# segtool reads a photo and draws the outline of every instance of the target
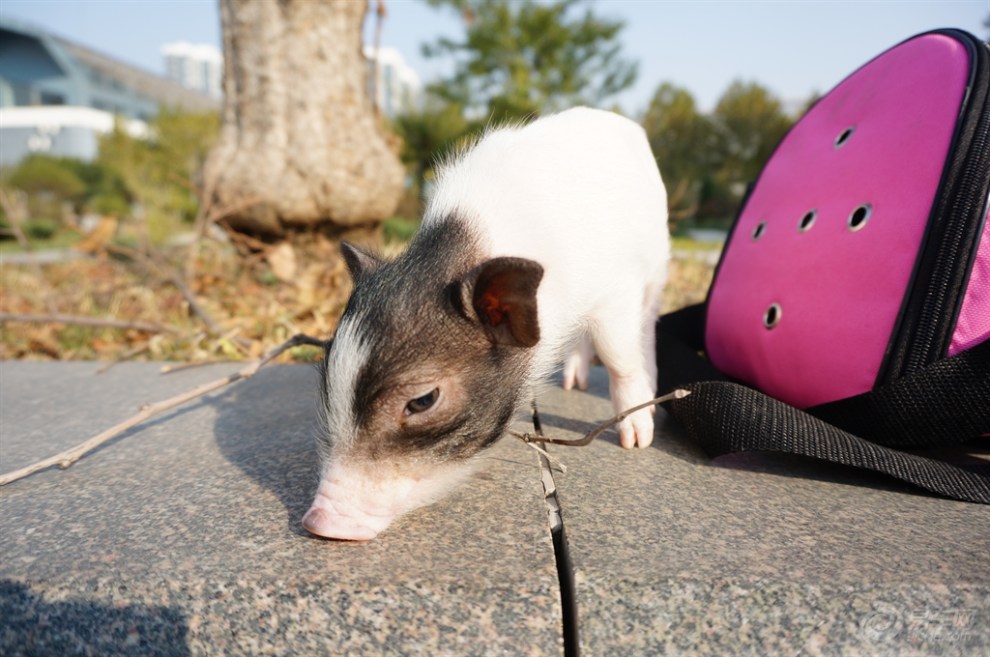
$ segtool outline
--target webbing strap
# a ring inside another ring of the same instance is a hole
[[[674,387],[687,387],[693,394],[664,405],[712,457],[742,451],[762,451],[791,453],[880,472],[938,494],[960,500],[990,504],[990,465],[965,467],[892,449],[884,445],[931,446],[961,443],[990,432],[990,343],[986,343],[866,394],[803,411],[746,386],[728,381],[698,351],[704,317],[704,306],[694,306],[661,318],[658,327],[658,364],[661,377],[660,394]]]
[[[943,359],[872,392],[807,409],[815,416],[876,443],[889,446],[918,447],[958,444],[990,432],[990,340],[951,358]]]

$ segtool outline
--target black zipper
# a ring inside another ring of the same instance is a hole
[[[990,178],[990,55],[986,45],[967,34],[953,30],[939,31],[969,46],[972,57],[972,77],[956,137],[957,145],[937,198],[942,199],[929,222],[929,234],[914,275],[914,282],[891,340],[884,366],[878,375],[877,386],[923,368],[946,355],[976,249],[981,235]]]

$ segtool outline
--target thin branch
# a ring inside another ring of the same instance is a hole
[[[32,252],[32,246],[23,230],[23,223],[27,220],[29,211],[25,192],[18,190],[7,190],[0,186],[0,206],[8,220],[11,230],[22,249],[27,253]],[[45,284],[46,280],[42,266],[38,261],[31,261],[30,265],[34,270],[40,282]],[[52,295],[44,294],[43,301],[45,308],[50,312],[56,312],[56,307]]]
[[[31,245],[24,232],[21,224],[26,218],[27,213],[26,204],[21,196],[17,192],[10,194],[0,186],[0,205],[8,221],[11,231],[14,235],[18,243],[25,252],[30,252],[32,249]]]
[[[524,440],[525,444],[539,452],[546,460],[550,467],[556,467],[562,474],[566,474],[567,470],[566,465],[559,460],[555,458],[543,448],[539,446],[534,442],[529,442]],[[510,431],[511,434],[517,437],[521,437],[518,433]]]
[[[371,101],[373,111],[376,117],[381,118],[381,108],[378,99],[378,92],[380,80],[380,73],[381,65],[380,56],[381,38],[383,23],[387,15],[386,8],[383,0],[377,0],[376,7],[376,16],[374,36],[374,59],[372,69],[372,86]]]
[[[177,328],[144,322],[93,317],[58,314],[35,315],[8,313],[0,313],[0,322],[58,323],[107,328],[132,329],[153,333],[169,332],[174,333],[179,332]]]
[[[688,195],[692,187],[692,181],[687,178],[682,178],[669,196],[668,201],[669,215],[671,220],[679,220],[694,216],[699,208],[699,202],[696,197],[686,208],[677,209]]]
[[[227,362],[220,359],[209,359],[200,361],[185,363],[163,365],[160,369],[160,374],[168,374],[190,369],[201,367],[222,362]]]
[[[231,215],[261,203],[264,199],[259,196],[254,196],[219,207],[214,206],[213,196],[215,191],[216,181],[212,179],[205,184],[199,200],[199,205],[194,223],[193,239],[190,244],[187,253],[184,274],[187,279],[191,279],[195,273],[195,267],[198,255],[197,251],[200,243],[203,239],[209,226]]]
[[[213,203],[213,197],[216,185],[216,177],[207,177],[204,172],[204,179],[202,187],[198,194],[198,203],[197,212],[194,222],[194,234],[188,248],[184,270],[185,276],[190,279],[194,276],[199,244],[206,230],[208,215]]]
[[[151,345],[150,341],[146,341],[120,355],[114,360],[107,363],[96,370],[95,374],[102,374],[121,362],[125,361],[141,353],[148,351]]]
[[[56,465],[63,469],[67,468],[91,451],[127,430],[164,411],[171,409],[203,395],[240,380],[250,378],[262,367],[288,349],[299,345],[328,346],[327,341],[299,334],[271,350],[261,358],[229,376],[206,383],[186,392],[168,399],[142,407],[139,413],[70,449],[15,471],[0,475],[0,487]]]
[[[233,202],[227,205],[216,208],[211,208],[208,212],[206,220],[208,224],[213,223],[230,216],[240,211],[261,203],[264,200],[259,196],[252,196],[237,202]]]
[[[543,456],[549,467],[553,468],[555,465],[561,473],[566,474],[567,470],[566,466],[543,448],[537,445],[533,442],[526,442],[526,444],[533,448]],[[541,417],[540,417],[536,400],[535,398],[532,402],[532,409],[531,418],[536,436],[540,437],[544,436]]]
[[[213,318],[198,301],[195,296],[185,283],[181,276],[164,262],[164,258],[154,258],[136,249],[114,244],[106,244],[105,247],[108,251],[133,258],[139,262],[150,273],[165,279],[175,287],[186,300],[192,312],[201,318],[211,333],[219,334],[222,329]]]
[[[535,433],[522,433],[510,430],[510,434],[526,443],[544,443],[576,447],[588,445],[600,434],[609,427],[621,421],[636,411],[658,404],[688,396],[691,392],[684,389],[676,389],[670,393],[630,408],[622,412],[601,424],[583,437],[575,440],[567,440],[545,437],[540,429]]]
[[[216,223],[222,227],[231,239],[231,240],[247,249],[247,252],[256,251],[266,252],[272,249],[273,245],[267,243],[235,230],[222,218],[218,218]]]
[[[208,313],[185,283],[176,272],[167,272],[166,277],[187,301],[193,313],[201,318],[211,333],[217,334],[221,332],[221,328],[209,313]]]
[[[203,320],[209,331],[218,335],[222,329],[201,304],[187,285],[182,275],[169,264],[163,255],[149,244],[147,250],[149,260],[155,264],[169,282],[179,291],[189,304],[191,310]]]

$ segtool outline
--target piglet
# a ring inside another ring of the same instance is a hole
[[[618,412],[654,397],[656,381],[654,325],[669,258],[666,193],[643,129],[633,121],[603,110],[575,108],[522,125],[489,130],[474,146],[442,166],[418,234],[403,254],[391,262],[344,243],[341,248],[355,285],[320,374],[323,430],[318,442],[323,470],[315,498],[302,523],[306,530],[319,536],[353,540],[371,540],[403,512],[433,502],[470,474],[481,453],[500,438],[517,411],[531,403],[536,387],[564,364],[564,387],[586,387],[589,363],[595,351],[608,370],[612,400]],[[642,410],[617,425],[622,447],[646,447],[652,442],[654,425],[651,410]]]

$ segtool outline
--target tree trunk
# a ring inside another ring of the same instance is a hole
[[[393,213],[402,193],[404,172],[398,157],[390,149],[368,96],[368,65],[362,53],[361,38],[367,0],[329,2],[306,0],[220,0],[225,60],[224,97],[221,133],[204,167],[205,199],[217,207],[244,206],[224,220],[241,232],[279,236],[292,228],[308,228],[327,223],[346,228],[379,223]]]

